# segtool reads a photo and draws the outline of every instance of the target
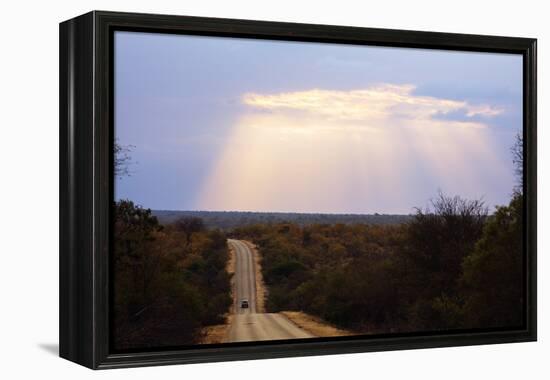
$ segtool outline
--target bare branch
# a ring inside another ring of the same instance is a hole
[[[516,140],[515,144],[511,148],[513,164],[515,165],[514,171],[516,178],[516,185],[514,189],[514,193],[518,194],[522,194],[523,190],[523,162],[524,164],[523,157],[523,137],[519,132],[516,136]]]
[[[117,140],[114,145],[114,173],[116,177],[121,178],[125,176],[130,176],[131,174],[129,167],[132,163],[130,153],[135,146],[131,145],[120,145]]]

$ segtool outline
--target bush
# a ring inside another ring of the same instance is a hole
[[[523,251],[523,211],[523,196],[518,193],[508,206],[498,208],[496,213],[490,218],[483,231],[483,235],[476,245],[474,250],[465,260],[463,266],[463,275],[461,279],[462,288],[465,295],[465,322],[468,327],[488,327],[523,326],[523,286],[524,282]]]
[[[218,231],[206,231],[201,220],[180,220],[172,226],[161,227],[150,211],[137,206],[130,201],[123,200],[115,204],[114,253],[114,341],[116,350],[197,344],[201,336],[202,327],[212,324],[221,323],[231,303],[230,288],[230,279],[225,269],[228,258],[225,235]]]
[[[499,326],[514,326],[521,322],[522,303],[521,218],[521,201],[517,195],[509,206],[500,208],[490,217],[482,201],[470,201],[457,197],[448,197],[440,194],[427,210],[418,210],[412,221],[399,225],[318,225],[301,226],[290,223],[269,224],[241,227],[235,232],[238,237],[253,240],[258,246],[262,255],[262,273],[268,289],[267,309],[271,312],[287,310],[303,311],[320,317],[339,326],[363,333],[409,332]]]

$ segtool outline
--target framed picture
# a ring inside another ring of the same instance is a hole
[[[536,39],[452,34],[254,21],[94,11],[60,24],[60,356],[92,369],[530,341],[536,340]]]

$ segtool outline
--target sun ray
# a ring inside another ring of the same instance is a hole
[[[203,185],[197,208],[215,210],[247,210],[315,212],[368,212],[400,210],[427,201],[412,193],[420,181],[432,181],[434,194],[437,188],[458,190],[475,197],[482,196],[487,186],[478,186],[486,182],[480,173],[506,175],[507,167],[494,154],[488,132],[489,125],[472,118],[481,115],[490,118],[504,111],[500,107],[425,96],[416,96],[412,85],[387,85],[383,84],[364,89],[344,91],[315,89],[293,93],[267,94],[246,93],[242,99],[249,108],[236,123],[215,167]],[[453,119],[438,116],[461,111],[461,117]],[[404,205],[412,200],[418,203]]]

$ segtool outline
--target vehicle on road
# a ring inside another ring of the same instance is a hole
[[[242,300],[241,301],[241,308],[249,308],[249,304],[248,300],[244,299]]]

